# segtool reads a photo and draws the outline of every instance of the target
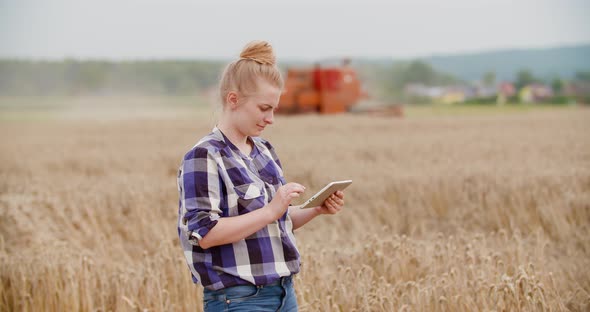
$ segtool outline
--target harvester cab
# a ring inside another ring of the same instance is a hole
[[[290,114],[313,112],[324,114],[347,112],[350,108],[367,95],[363,90],[355,70],[349,66],[350,60],[344,60],[341,65],[324,65],[316,64],[310,68],[291,68],[287,70],[287,77],[284,90],[280,98],[279,107],[277,113]]]

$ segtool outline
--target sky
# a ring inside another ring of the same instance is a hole
[[[203,1],[157,0],[0,0],[0,58],[43,59],[61,59],[65,58],[122,60],[139,59],[230,59],[238,56],[243,46],[251,40],[266,40],[272,44],[278,59],[309,60],[344,57],[401,58],[467,53],[504,49],[541,48],[590,43],[590,0],[421,0],[389,1],[367,0],[362,1],[260,0],[241,1],[233,0]]]

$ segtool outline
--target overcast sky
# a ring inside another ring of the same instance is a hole
[[[316,59],[345,56],[358,57],[390,57],[399,58],[514,48],[547,47],[585,43],[590,43],[590,0],[468,0],[346,1],[318,1],[302,0],[248,1],[112,0],[36,0],[0,0],[0,58],[60,59],[66,57],[86,59],[91,58],[109,59],[188,58],[226,59],[236,57],[245,43],[256,38],[271,42],[279,59]]]

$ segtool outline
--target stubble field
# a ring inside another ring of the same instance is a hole
[[[577,107],[556,109],[499,110],[433,114],[410,110],[407,119],[355,115],[279,117],[263,136],[273,143],[282,161],[287,181],[301,182],[312,192],[331,180],[351,179],[355,182],[347,191],[344,212],[334,216],[321,216],[295,232],[302,257],[301,273],[294,279],[300,311],[587,311],[590,307],[590,109]],[[201,311],[202,287],[192,284],[177,237],[176,224],[178,201],[175,176],[183,154],[215,125],[211,110],[178,103],[165,108],[167,98],[148,105],[148,100],[93,98],[72,100],[61,99],[50,109],[11,105],[19,99],[2,99],[0,127],[0,311]]]

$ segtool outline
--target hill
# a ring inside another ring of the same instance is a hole
[[[422,59],[429,63],[437,70],[451,74],[465,80],[473,80],[480,79],[486,71],[494,71],[498,80],[513,80],[520,69],[529,69],[537,77],[545,79],[552,79],[558,76],[562,78],[572,78],[577,71],[590,71],[590,44],[585,45],[568,46],[540,49],[503,50],[468,54],[446,55],[436,55]]]

